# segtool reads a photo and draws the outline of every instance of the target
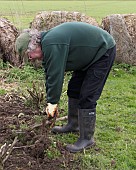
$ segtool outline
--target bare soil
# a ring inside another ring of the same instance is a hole
[[[1,96],[0,97],[0,147],[5,144],[3,143],[12,144],[16,136],[18,140],[13,149],[7,160],[5,161],[3,170],[54,170],[59,169],[57,170],[66,169],[80,169],[78,160],[74,162],[74,155],[66,151],[65,148],[61,142],[56,142],[56,147],[60,153],[60,156],[56,158],[52,158],[48,156],[46,151],[49,150],[52,152],[51,143],[52,145],[51,136],[54,134],[51,134],[50,129],[46,128],[44,130],[40,128],[28,128],[31,127],[36,123],[34,119],[34,115],[40,115],[41,113],[37,110],[34,109],[30,107],[26,107],[26,106],[23,99],[16,94],[14,92],[13,94],[9,94]],[[24,125],[24,130],[23,128]]]

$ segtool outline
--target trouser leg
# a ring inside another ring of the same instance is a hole
[[[116,47],[113,48],[107,51],[107,53],[99,59],[99,60],[89,67],[86,73],[80,90],[79,103],[79,109],[92,109],[96,108],[97,102],[101,94],[106,81],[112,66],[114,61],[116,51]]]

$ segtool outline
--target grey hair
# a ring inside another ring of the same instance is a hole
[[[29,52],[35,49],[36,49],[39,44],[41,40],[41,32],[36,29],[25,29],[21,32],[25,32],[29,33],[30,39],[28,46],[28,50],[26,51],[30,51]]]

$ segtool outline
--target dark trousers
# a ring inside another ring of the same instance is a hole
[[[68,85],[68,89],[67,94],[70,98],[74,98],[79,99],[79,109],[93,109],[95,108],[97,104],[97,100],[98,100],[101,94],[106,81],[112,66],[115,58],[116,52],[116,46],[107,51],[98,61],[94,63],[85,71],[74,71]]]

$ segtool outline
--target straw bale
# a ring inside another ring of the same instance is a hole
[[[115,15],[110,15],[104,18],[103,17],[102,24],[102,28],[109,32],[114,38],[116,42],[117,46],[117,50],[116,61],[120,63],[125,63],[129,64],[136,65],[136,14],[113,14]]]
[[[13,65],[18,66],[20,61],[18,60],[20,60],[18,55],[16,54],[15,49],[15,41],[18,34],[18,30],[17,29],[8,19],[4,18],[0,18],[0,57],[4,62],[8,61]]]
[[[95,19],[79,12],[60,11],[41,11],[43,12],[39,12],[35,17],[32,22],[31,24],[30,22],[30,27],[33,28],[40,30],[38,31],[44,30],[48,30],[62,23],[67,22],[71,22],[75,21],[84,22],[97,26],[99,26]]]

